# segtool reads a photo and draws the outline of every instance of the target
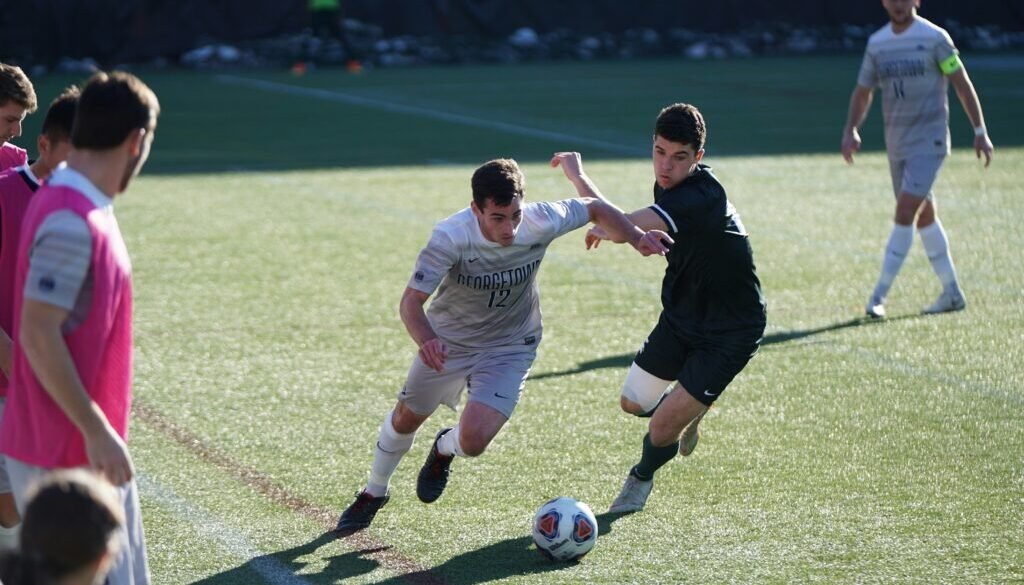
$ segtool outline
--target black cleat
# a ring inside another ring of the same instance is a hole
[[[391,496],[374,497],[365,491],[357,494],[356,499],[341,515],[333,533],[339,538],[346,537],[369,526],[377,513],[389,500]]]
[[[450,471],[450,466],[454,457],[442,455],[437,451],[437,443],[441,436],[453,429],[445,428],[438,433],[432,447],[418,476],[417,485],[417,496],[423,503],[431,503],[437,500],[443,492],[447,484]]]

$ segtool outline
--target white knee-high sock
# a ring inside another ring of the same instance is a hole
[[[414,441],[416,433],[401,434],[395,431],[392,423],[393,410],[385,418],[380,430],[377,443],[374,452],[374,457],[369,480],[366,489],[373,497],[380,497],[386,495],[390,480],[402,458],[410,449]]]
[[[949,250],[948,239],[940,221],[936,218],[933,224],[919,230],[919,235],[933,269],[943,286],[945,291],[952,293],[960,293],[955,268]]]
[[[460,439],[460,426],[456,425],[453,429],[442,435],[437,444],[438,451],[441,455],[452,456],[452,455],[465,457],[466,456],[461,446]]]
[[[912,245],[914,229],[912,225],[906,225],[894,224],[891,234],[886,247],[880,276],[872,297],[880,300],[884,300],[908,253]]]

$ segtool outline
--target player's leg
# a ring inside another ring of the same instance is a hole
[[[4,457],[0,454],[0,551],[17,549],[18,543],[18,536],[20,521],[20,516],[16,507],[9,477],[7,471]],[[0,397],[0,418],[2,416],[5,400]]]
[[[961,310],[966,307],[966,302],[959,284],[954,264],[951,257],[947,235],[938,217],[934,196],[929,187],[929,193],[918,214],[916,224],[920,238],[934,272],[942,284],[942,291],[935,303],[924,310],[925,314]],[[908,173],[921,177],[918,181],[934,183],[942,164],[944,157],[921,157],[909,160]]]
[[[390,481],[399,464],[413,444],[417,430],[442,402],[452,403],[456,400],[465,382],[465,373],[461,368],[458,358],[450,358],[443,373],[439,373],[427,367],[417,356],[414,360],[395,407],[385,416],[378,435],[369,479],[365,488],[358,493],[354,502],[341,514],[335,532],[337,536],[344,537],[369,526],[377,513],[390,499]]]
[[[678,377],[679,381],[651,418],[649,429],[643,440],[640,461],[632,468],[622,489],[608,511],[616,513],[636,511],[643,508],[651,492],[655,473],[681,451],[681,438],[691,433],[698,436],[700,420],[715,401],[756,352],[761,332],[752,332],[748,341],[739,341],[720,348],[689,349]],[[696,444],[687,448],[691,453]]]
[[[919,209],[924,202],[927,190],[921,196],[907,190],[910,188],[906,170],[907,162],[890,160],[890,167],[894,188],[898,194],[896,204],[894,222],[885,250],[880,275],[865,311],[867,315],[878,318],[885,316],[884,303],[892,284],[899,272],[912,246],[914,228],[913,223]]]
[[[418,477],[417,494],[421,501],[428,503],[435,501],[443,493],[448,481],[451,465],[456,456],[475,457],[483,453],[511,416],[518,402],[535,357],[535,350],[516,352],[487,352],[478,355],[469,375],[468,389],[469,397],[458,424],[450,429],[442,429],[438,434]]]

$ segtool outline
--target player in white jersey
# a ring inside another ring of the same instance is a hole
[[[943,287],[938,299],[923,311],[928,314],[962,310],[967,306],[950,254],[947,237],[937,214],[932,187],[950,147],[949,129],[948,82],[952,84],[975,131],[974,148],[979,159],[984,155],[986,168],[992,160],[993,146],[988,136],[979,99],[948,32],[916,14],[921,0],[881,0],[891,20],[869,38],[857,84],[851,97],[841,150],[846,161],[852,164],[854,153],[860,149],[861,141],[857,128],[863,123],[871,104],[875,88],[881,89],[886,142],[896,202],[894,225],[886,247],[880,277],[866,307],[866,314],[877,319],[885,316],[884,300],[912,245],[915,219],[919,235],[931,264]]]
[[[471,206],[436,224],[427,246],[420,253],[400,305],[401,318],[419,350],[393,410],[386,415],[378,436],[369,482],[340,517],[335,533],[341,538],[368,526],[381,506],[389,501],[389,481],[403,456],[411,448],[417,430],[442,402],[455,409],[465,388],[469,397],[456,427],[441,429],[418,476],[417,495],[425,504],[437,500],[447,483],[450,466],[455,456],[480,456],[514,411],[543,335],[536,274],[551,241],[592,221],[606,230],[615,242],[630,242],[642,255],[664,254],[672,240],[661,230],[642,231],[617,208],[604,199],[583,172],[578,153],[557,153],[550,163],[561,167],[581,197],[553,202],[525,203],[523,174],[514,160],[498,159],[484,164],[473,173]],[[428,310],[423,305],[436,292]]]

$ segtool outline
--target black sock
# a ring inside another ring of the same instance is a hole
[[[631,469],[630,473],[642,481],[650,481],[657,470],[677,455],[679,445],[678,441],[663,447],[657,447],[652,445],[649,432],[644,437],[642,454],[640,462]]]
[[[650,418],[655,413],[658,408],[664,401],[668,394],[663,394],[656,405],[648,411],[634,416],[641,418]]]

